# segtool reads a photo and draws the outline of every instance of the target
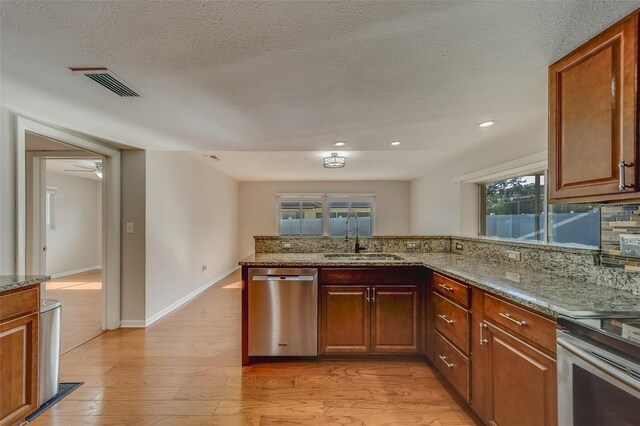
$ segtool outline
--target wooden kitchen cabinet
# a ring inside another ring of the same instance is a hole
[[[508,333],[490,324],[486,324],[484,336],[487,340],[486,345],[488,364],[485,369],[485,391],[488,397],[487,414],[488,423],[501,426],[516,425],[557,425],[557,408],[556,363],[554,359]]]
[[[1,356],[0,371],[0,425],[10,425],[19,422],[32,412],[38,407],[38,360],[39,290],[37,285],[0,295],[0,351]]]
[[[549,67],[549,202],[608,201],[640,198],[639,169],[637,92],[638,48],[638,10],[589,41]],[[623,182],[627,187],[620,189],[619,185]],[[624,167],[619,167],[620,162],[624,162]]]
[[[468,309],[470,291],[469,286],[437,273],[433,273],[430,287],[430,292],[427,297],[428,314],[427,339],[432,348],[428,348],[427,354],[436,368],[461,396],[466,402],[470,402],[470,371],[471,357],[469,341],[470,337],[469,326],[470,313]]]
[[[472,357],[471,380],[471,408],[488,424],[505,426],[510,425],[557,425],[557,395],[555,349],[555,339],[551,340],[549,336],[555,335],[555,322],[525,308],[506,301],[475,288],[472,299]]]
[[[420,352],[422,344],[419,332],[422,322],[421,285],[416,283],[424,274],[410,268],[392,269],[335,268],[322,270],[320,274],[319,329],[319,354],[412,354]]]
[[[368,286],[362,285],[358,286],[321,286],[320,303],[319,353],[369,353],[370,341],[370,304],[367,299],[367,295],[370,291]]]
[[[372,314],[371,352],[378,353],[417,353],[419,349],[418,329],[419,321],[419,287],[415,285],[389,286],[373,285],[371,298]]]
[[[327,354],[374,353],[417,353],[419,349],[418,327],[419,323],[419,287],[414,285],[396,286],[375,285],[369,286],[321,286],[320,314],[319,352]]]

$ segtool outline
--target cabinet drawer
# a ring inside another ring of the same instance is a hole
[[[456,305],[438,294],[434,294],[434,300],[435,326],[436,330],[446,337],[461,350],[465,353],[469,353],[469,316],[468,311]]]
[[[13,292],[0,295],[0,321],[7,319],[38,312],[39,310],[39,284]]]
[[[531,341],[536,343],[549,350],[555,353],[556,349],[556,323],[533,312],[487,294],[485,294],[484,301],[484,305],[485,315],[487,319],[506,328]]]
[[[444,376],[447,380],[464,399],[467,403],[469,400],[469,359],[448,342],[438,333],[436,333],[435,342],[435,355],[434,362],[436,367]]]
[[[434,273],[433,276],[433,286],[434,290],[461,305],[465,307],[469,307],[469,286],[463,284],[441,275]]]

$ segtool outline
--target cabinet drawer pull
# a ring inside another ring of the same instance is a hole
[[[625,191],[625,190],[630,188],[634,188],[634,185],[630,184],[626,184],[625,179],[625,168],[632,167],[634,163],[628,163],[623,160],[622,160],[618,163],[619,171],[619,191]]]
[[[454,366],[454,364],[447,362],[447,360],[445,356],[439,355],[440,360],[448,367],[446,368],[453,368]]]
[[[440,314],[437,316],[448,324],[452,324],[455,322],[452,320],[447,318],[445,315]]]
[[[374,288],[372,288],[372,294],[371,301],[374,302],[376,301],[376,289]]]
[[[454,290],[453,288],[441,283],[440,283],[437,285],[446,291],[451,292],[455,291]]]
[[[480,331],[480,345],[484,345],[484,344],[488,343],[488,340],[483,338],[483,329],[487,327],[483,322],[479,323]]]
[[[366,288],[366,302],[370,302],[370,288]]]
[[[526,321],[522,320],[517,320],[511,317],[510,314],[506,313],[499,313],[500,316],[509,320],[523,327],[527,325]]]

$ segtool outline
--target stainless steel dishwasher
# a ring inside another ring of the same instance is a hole
[[[317,302],[318,294],[317,269],[299,268],[280,268],[274,269],[250,268],[248,290],[248,325],[249,331],[248,356],[317,356]]]

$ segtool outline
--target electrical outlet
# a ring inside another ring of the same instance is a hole
[[[463,250],[463,244],[461,243],[456,243],[455,246],[456,250],[464,251]]]
[[[127,222],[126,225],[126,233],[131,234],[135,233],[134,232],[134,223],[132,222]]]
[[[288,242],[284,242],[283,244],[282,242],[282,247],[285,248],[292,248],[292,243]]]
[[[406,242],[406,248],[410,249],[414,249],[417,248],[418,244],[417,242]]]
[[[517,251],[513,251],[507,250],[506,253],[508,258],[512,260],[519,261],[521,261],[521,253]]]
[[[506,278],[509,280],[519,283],[520,281],[520,274],[512,272],[506,272]]]

